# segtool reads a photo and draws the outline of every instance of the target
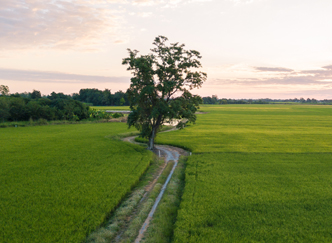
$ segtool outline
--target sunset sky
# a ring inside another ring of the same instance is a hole
[[[111,89],[112,93],[120,90],[125,91],[129,86],[131,75],[121,63],[123,58],[128,56],[127,48],[139,50],[141,54],[149,54],[155,36],[162,35],[168,37],[171,43],[177,42],[186,44],[186,48],[201,52],[203,69],[209,76],[202,88],[193,92],[205,96],[216,95],[220,98],[301,98],[332,99],[332,0],[138,0],[0,0],[0,83],[9,86],[10,93],[39,90],[46,95],[54,91],[68,94],[76,92],[83,88]]]

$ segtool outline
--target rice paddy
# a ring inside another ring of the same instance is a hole
[[[109,138],[119,133],[128,132],[127,125],[119,123],[99,123],[97,124],[59,125],[49,126],[8,128],[1,129],[0,138],[0,148],[1,152],[0,165],[0,242],[81,242],[92,231],[104,222],[111,212],[138,181],[151,161],[152,153],[138,146],[111,139]]]
[[[202,110],[209,113],[198,115],[197,124],[180,131],[158,135],[158,142],[186,147],[194,153],[187,161],[184,193],[175,227],[174,242],[331,242],[332,238],[332,125],[332,110],[330,106],[265,105],[229,105],[227,106],[203,106]]]
[[[177,206],[180,202],[178,213],[171,205],[163,205],[167,209],[172,207],[172,218],[167,217],[162,207],[156,211],[156,219],[147,235],[146,241],[181,242],[332,242],[332,107],[315,105],[206,105],[201,109],[206,114],[198,114],[197,123],[182,130],[157,135],[157,142],[186,148],[192,152],[185,165],[185,184],[181,202],[172,199]],[[139,146],[111,139],[121,133],[128,132],[127,125],[118,123],[98,123],[93,124],[59,125],[52,126],[5,128],[0,130],[0,186],[0,242],[80,242],[107,219],[112,211],[137,182],[151,161],[152,154]],[[163,221],[169,221],[163,230]]]

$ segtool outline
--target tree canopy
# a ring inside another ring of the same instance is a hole
[[[139,136],[149,138],[149,149],[153,149],[155,136],[165,122],[170,122],[175,119],[181,119],[177,126],[180,130],[188,121],[193,123],[197,120],[195,113],[199,107],[201,100],[199,96],[190,94],[190,90],[201,87],[207,77],[206,73],[199,71],[193,71],[192,69],[201,67],[200,61],[201,57],[200,52],[193,50],[184,50],[185,45],[177,43],[166,45],[168,40],[165,36],[157,36],[153,43],[154,47],[151,54],[139,56],[137,50],[128,49],[129,54],[129,58],[124,58],[122,64],[130,66],[126,69],[132,71],[132,75],[130,87],[127,91],[131,112],[128,118],[128,123],[129,127],[134,126],[141,132]]]
[[[111,94],[111,90],[107,89],[103,91],[96,89],[90,89],[86,88],[88,89],[81,89],[78,94],[73,94],[73,98],[76,100],[87,103],[92,104],[96,106],[114,106],[125,105],[129,105],[128,99],[127,98],[127,94],[121,91],[121,90],[116,92],[113,94]]]
[[[40,119],[51,120],[73,120],[75,121],[89,118],[89,107],[81,102],[74,100],[69,96],[66,96],[61,93],[57,94],[54,91],[50,97],[50,98],[45,97],[41,97],[40,91],[35,90],[31,93],[23,93],[23,95],[18,94],[13,94],[9,96],[0,96],[0,121],[27,121],[30,119],[36,120]]]

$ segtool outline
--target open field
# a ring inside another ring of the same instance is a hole
[[[98,110],[130,110],[129,106],[89,106],[92,108]]]
[[[194,154],[188,159],[186,171],[186,184],[175,228],[175,242],[331,242],[332,238],[332,128],[332,106],[272,105],[228,105],[226,106],[203,106],[202,110],[209,113],[198,115],[197,124],[180,131],[158,135],[158,142],[189,148]]]
[[[127,125],[118,123],[100,123],[96,124],[88,124],[9,128],[1,129],[0,138],[0,186],[0,242],[80,242],[85,239],[86,235],[102,223],[125,195],[138,180],[149,164],[153,154],[138,146],[111,139],[109,138],[119,133],[128,132]]]

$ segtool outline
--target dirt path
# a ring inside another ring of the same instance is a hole
[[[159,174],[146,188],[146,192],[142,199],[143,200],[148,193],[152,190],[158,179],[161,174],[169,161],[174,161],[174,165],[156,200],[150,212],[149,213],[147,218],[141,228],[137,237],[135,241],[135,243],[139,243],[142,239],[146,230],[147,229],[155,211],[163,195],[168,183],[169,182],[178,163],[178,160],[181,155],[188,155],[188,152],[184,150],[179,148],[166,145],[155,145],[155,149],[156,150],[152,151],[160,157],[161,156],[165,157],[165,161],[164,165]],[[127,137],[121,140],[137,144],[141,144],[134,141],[137,136],[130,136],[132,137]],[[172,129],[164,132],[168,132],[176,130],[176,128]]]

